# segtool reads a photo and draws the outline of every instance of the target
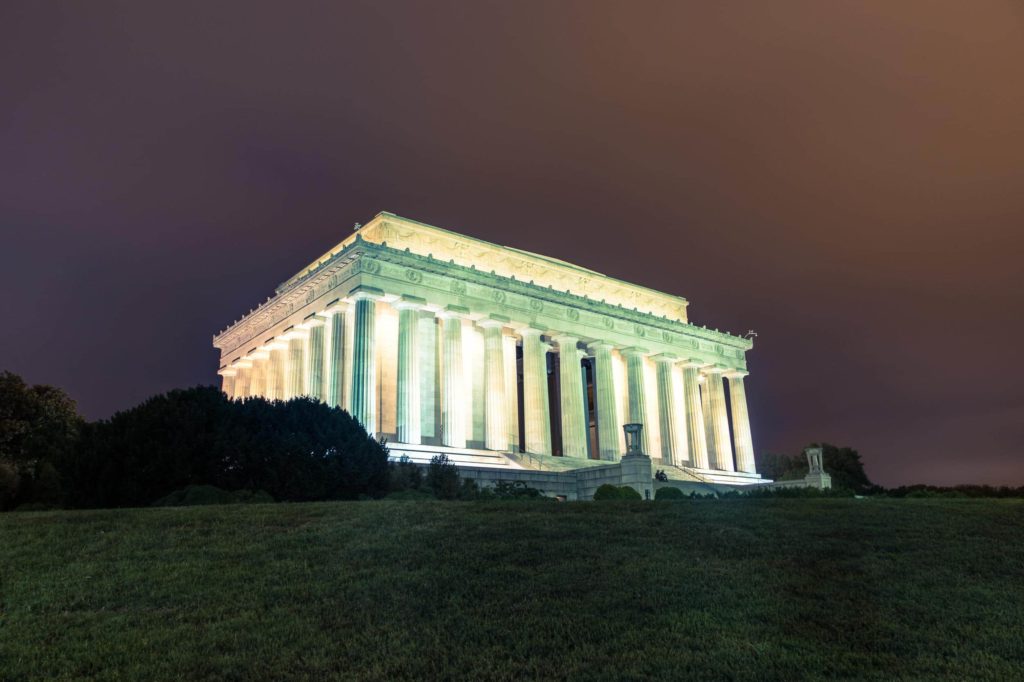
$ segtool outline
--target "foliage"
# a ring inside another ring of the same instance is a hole
[[[697,500],[684,504],[623,504],[494,502],[489,504],[346,502],[0,514],[3,624],[0,628],[0,678],[15,680],[128,679],[240,680],[323,679],[434,680],[556,679],[861,680],[1016,680],[1024,657],[1024,543],[1021,539],[1024,503],[1016,500],[905,500],[876,497],[869,499],[765,499]]]
[[[905,497],[912,498],[1024,498],[1024,486],[1016,487],[980,485],[939,486],[921,485],[911,485],[886,490],[885,494],[890,497],[901,498]]]
[[[530,487],[524,481],[516,481],[510,482],[502,481],[498,481],[495,485],[484,489],[481,493],[482,496],[489,499],[508,500],[547,499],[554,499],[552,498],[546,498],[542,490]]]
[[[688,497],[679,488],[673,487],[661,487],[656,490],[654,500],[676,500],[685,499]]]
[[[423,470],[420,466],[412,462],[407,455],[402,455],[398,462],[389,462],[388,490],[390,496],[396,493],[411,490],[420,490],[424,482]]]
[[[264,491],[256,491],[244,490],[228,491],[209,485],[192,485],[181,490],[175,491],[153,503],[153,506],[160,507],[189,506],[245,503],[274,503],[274,498]]]
[[[0,511],[19,505],[54,506],[59,505],[62,497],[61,482],[54,463],[69,454],[75,448],[82,422],[74,403],[62,389],[44,385],[29,386],[18,375],[5,371],[0,373]]]
[[[868,479],[859,452],[849,447],[838,447],[825,443],[812,443],[809,447],[821,447],[823,451],[823,467],[832,478],[832,486],[860,493],[873,492],[877,487]],[[763,453],[757,457],[757,471],[766,478],[774,480],[791,480],[800,479],[807,475],[808,467],[806,456],[802,453],[795,456],[771,453]]]
[[[642,500],[640,493],[628,486],[615,486],[611,484],[603,484],[596,490],[593,498],[595,501],[608,500]]]
[[[192,485],[211,485],[227,490],[263,490],[281,502],[355,498],[361,495],[381,496],[386,490],[388,477],[387,452],[383,445],[369,437],[363,427],[346,412],[309,399],[270,402],[260,398],[234,402],[214,387],[201,387],[158,395],[130,410],[116,414],[109,420],[87,425],[78,452],[60,467],[68,487],[68,500],[72,506],[91,507],[146,506],[176,490]]]
[[[427,471],[426,480],[427,487],[432,491],[437,499],[446,500],[454,500],[460,497],[460,479],[457,467],[449,459],[444,453],[432,457]]]

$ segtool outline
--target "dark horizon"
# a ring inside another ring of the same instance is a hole
[[[815,440],[857,448],[873,481],[889,486],[912,483],[1024,485],[1024,399],[1017,351],[1024,324],[1024,8],[1011,2],[824,5],[811,2],[719,6],[604,2],[497,5],[382,3],[280,8],[274,4],[49,6],[15,1],[0,7],[0,67],[7,106],[0,108],[0,271],[4,292],[0,369],[66,389],[88,419],[104,417],[171,388],[215,383],[217,360],[211,337],[271,294],[274,288],[381,210],[575,264],[688,299],[691,322],[736,333],[757,330],[747,386],[755,450],[792,453]]]

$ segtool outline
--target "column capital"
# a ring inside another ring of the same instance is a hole
[[[404,294],[392,304],[398,310],[421,310],[426,304],[426,300],[422,298],[410,295]]]
[[[287,341],[281,336],[268,338],[261,348],[261,350],[268,351],[287,349]]]
[[[684,369],[694,369],[699,370],[709,365],[710,363],[699,359],[693,358],[689,358],[681,361],[680,364]]]
[[[558,344],[560,350],[564,347],[570,347],[575,348],[581,339],[575,335],[555,332],[551,334],[551,339]]]
[[[326,317],[318,313],[311,313],[305,317],[301,323],[296,325],[305,329],[310,329],[321,326],[326,323]]]
[[[247,357],[236,360],[229,366],[234,369],[248,369],[253,365],[252,360]]]
[[[385,292],[379,288],[363,285],[359,285],[349,291],[349,297],[354,300],[358,300],[362,299],[369,300],[378,300],[384,296]]]
[[[547,331],[546,329],[530,325],[525,325],[517,328],[518,333],[525,338],[527,336],[536,336],[538,337],[542,335]]]
[[[279,338],[284,341],[289,341],[293,339],[305,338],[308,334],[308,330],[304,327],[290,326],[283,331]]]
[[[460,319],[469,315],[471,311],[467,307],[456,305],[448,305],[444,308],[436,313],[436,317],[443,319]]]
[[[678,359],[678,356],[672,353],[659,353],[661,354],[653,355],[652,359],[660,363],[666,363],[671,365],[675,364]]]
[[[621,351],[625,356],[638,355],[645,356],[650,353],[649,349],[644,348],[635,346],[631,346],[623,349]]]
[[[492,328],[502,328],[506,326],[510,323],[510,318],[497,314],[492,314],[486,317],[476,321],[477,326],[485,329]]]
[[[236,369],[237,368],[225,366],[218,369],[218,375],[225,376],[235,376],[237,372]]]
[[[336,298],[328,303],[323,310],[316,314],[328,317],[344,312],[347,306],[346,302],[339,298]]]
[[[731,380],[740,380],[749,375],[749,372],[741,370],[737,370],[727,370],[724,374],[725,377]]]
[[[729,370],[724,366],[720,365],[715,365],[705,366],[701,371],[706,375],[720,375],[724,374]]]

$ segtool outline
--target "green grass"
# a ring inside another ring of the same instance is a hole
[[[504,679],[535,678],[588,679],[1022,679],[1024,675],[1024,502],[996,500],[739,499],[649,503],[502,503],[366,502],[7,514],[0,517],[0,679],[26,679]]]

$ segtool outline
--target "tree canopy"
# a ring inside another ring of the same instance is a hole
[[[826,443],[812,443],[806,447],[821,447],[823,451],[823,468],[831,476],[834,487],[847,489],[857,492],[867,492],[875,487],[866,474],[863,463],[857,450],[849,447],[839,447]],[[763,453],[757,457],[757,470],[763,477],[775,480],[789,480],[802,478],[808,474],[808,464],[803,451],[798,455],[793,456],[774,453]]]
[[[256,398],[235,402],[213,387],[200,387],[157,395],[134,408],[114,415],[111,419],[90,424],[83,430],[81,446],[61,468],[68,482],[67,501],[70,506],[107,507],[147,505],[189,485],[212,485],[225,490],[263,490],[279,501],[305,501],[373,496],[386,493],[388,472],[386,447],[369,437],[363,427],[345,411],[311,399],[299,398],[284,402]]]

